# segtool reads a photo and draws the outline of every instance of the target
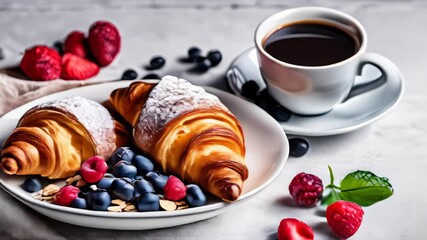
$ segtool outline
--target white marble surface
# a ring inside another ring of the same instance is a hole
[[[46,6],[39,1],[32,3],[7,1],[0,3],[0,44],[7,58],[0,62],[0,68],[16,64],[25,48],[37,43],[50,44],[75,28],[85,30],[94,20],[107,19],[117,24],[123,36],[123,47],[119,58],[108,70],[120,77],[122,70],[129,67],[138,68],[141,75],[145,73],[141,68],[155,53],[167,57],[167,65],[159,74],[175,74],[198,84],[206,84],[225,88],[224,74],[229,64],[239,53],[252,46],[254,28],[263,18],[284,8],[307,5],[320,5],[335,8],[353,15],[365,25],[369,37],[368,50],[382,54],[396,63],[405,78],[405,89],[403,98],[397,107],[383,118],[357,131],[336,136],[308,138],[310,145],[310,151],[301,158],[290,158],[281,175],[268,187],[254,197],[231,208],[223,214],[212,219],[188,225],[166,229],[143,231],[113,231],[92,229],[65,224],[45,217],[23,205],[4,192],[0,190],[0,239],[232,239],[275,239],[278,223],[284,217],[296,217],[312,226],[317,239],[333,239],[319,208],[305,209],[294,206],[290,200],[288,185],[293,176],[302,171],[315,174],[328,182],[327,164],[332,165],[337,179],[344,177],[346,173],[359,169],[368,170],[389,178],[395,191],[391,198],[364,209],[365,215],[361,228],[352,239],[399,239],[410,240],[427,239],[427,196],[425,182],[427,144],[427,93],[426,69],[427,59],[427,4],[423,1],[315,1],[289,1],[285,4],[280,1],[250,1],[248,5],[240,1],[232,5],[227,1],[216,1],[217,4],[196,4],[192,0],[180,5],[169,1],[127,1],[123,6],[113,1],[93,1],[86,7],[76,4],[49,1]],[[204,75],[192,75],[185,72],[188,66],[177,62],[177,57],[185,55],[188,48],[194,44],[205,50],[217,48],[222,51],[224,58],[221,64]]]

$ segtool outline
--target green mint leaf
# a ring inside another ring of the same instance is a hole
[[[380,177],[369,171],[363,171],[359,170],[349,174],[342,180],[340,186],[341,192],[339,193],[340,197],[344,200],[355,202],[361,206],[369,206],[377,202],[385,199],[389,197],[393,194],[393,189],[387,178],[383,177]]]
[[[333,203],[338,200],[343,199],[340,196],[339,191],[338,193],[335,189],[331,189],[331,191],[325,196],[327,197],[323,197],[321,201],[321,205],[327,205],[327,206]]]

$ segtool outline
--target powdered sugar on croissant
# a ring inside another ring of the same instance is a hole
[[[227,111],[228,110],[215,95],[209,94],[201,87],[192,84],[186,80],[171,76],[165,76],[155,87],[150,94],[140,115],[139,125],[146,126],[147,128],[156,129],[161,128],[171,120],[185,112],[196,109],[217,107]]]
[[[17,126],[4,143],[1,153],[1,168],[6,174],[29,175],[41,175],[52,179],[69,177],[75,174],[79,169],[82,162],[92,156],[97,155],[108,158],[115,149],[125,143],[128,136],[124,127],[113,119],[108,110],[98,103],[82,97],[72,97],[41,104],[27,111],[20,119]]]
[[[114,121],[107,109],[100,104],[92,100],[77,96],[74,97],[66,98],[41,104],[30,110],[27,114],[31,114],[31,111],[36,111],[39,109],[54,109],[61,111],[74,118],[83,125],[90,134],[96,146],[96,150],[98,154],[107,158],[116,147],[116,137],[114,133],[115,125]]]

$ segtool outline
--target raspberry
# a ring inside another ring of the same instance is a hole
[[[312,174],[308,174],[303,172],[296,175],[291,182],[289,186],[289,191],[291,195],[298,204],[307,207],[311,207],[315,206],[322,196],[323,191],[323,187],[322,180],[316,176]]]
[[[362,223],[364,211],[362,209],[358,204],[341,200],[339,200],[328,206],[326,210],[326,214],[327,222],[336,236],[343,239],[346,239],[354,235],[357,231]]]
[[[99,156],[93,156],[85,161],[81,166],[80,171],[80,173],[84,180],[89,183],[93,183],[97,182],[101,180],[108,169],[108,165],[107,164],[103,158]]]
[[[109,65],[114,59],[120,50],[121,44],[121,39],[120,34],[116,26],[109,22],[103,21],[98,21],[91,25],[89,30],[88,43],[90,50],[92,54],[99,66],[103,67]]]
[[[62,187],[56,195],[55,198],[54,202],[59,205],[66,206],[70,206],[72,201],[77,198],[80,191],[81,190],[77,187],[71,185],[67,185],[67,186]]]
[[[278,240],[313,240],[314,238],[314,234],[312,228],[305,223],[294,218],[284,218],[280,223],[277,234]]]
[[[176,201],[183,199],[186,195],[186,187],[182,181],[176,177],[172,175],[168,178],[168,179],[164,188],[164,190],[165,198],[169,200]]]
[[[58,52],[54,49],[50,48],[46,46],[38,45],[26,50],[24,55],[20,63],[20,67],[23,71],[30,79],[35,80],[41,81],[54,80],[59,78],[61,73],[61,57]]]

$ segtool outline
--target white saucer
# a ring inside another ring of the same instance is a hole
[[[291,118],[285,122],[279,122],[286,133],[305,136],[324,136],[344,133],[352,131],[362,127],[382,117],[390,111],[399,101],[402,96],[403,90],[403,78],[398,68],[395,67],[396,74],[389,76],[386,83],[376,89],[369,91],[353,98],[337,106],[331,111],[323,115],[315,116],[304,116],[292,114]],[[240,93],[241,86],[247,81],[254,80],[260,86],[260,90],[265,89],[266,86],[260,72],[256,54],[255,48],[250,48],[237,57],[232,63],[229,68],[226,75],[231,90],[238,96],[244,98]],[[379,72],[376,68],[370,66],[366,66],[361,77],[356,77],[356,83],[372,80],[378,76]]]

